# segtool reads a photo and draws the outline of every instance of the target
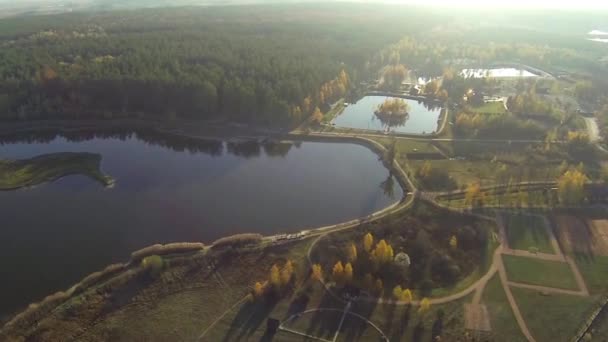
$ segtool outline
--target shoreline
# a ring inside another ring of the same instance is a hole
[[[263,236],[260,246],[270,246],[304,240],[327,233],[354,228],[367,221],[378,219],[394,214],[410,207],[417,196],[417,189],[397,161],[393,160],[390,166],[383,159],[383,164],[397,180],[403,191],[403,197],[388,206],[363,217],[355,218],[348,221],[325,226],[300,229],[298,233],[293,233],[297,238],[276,244],[272,242],[274,237],[285,234],[276,234],[268,236]],[[49,312],[74,296],[89,288],[120,274],[139,267],[137,263],[134,267],[132,259],[125,263],[120,263],[107,266],[104,270],[92,273],[65,291],[59,291],[46,297],[40,301],[31,303],[22,310],[7,315],[8,319],[0,328],[0,333],[4,330],[19,324],[20,322]],[[275,132],[270,134],[266,132],[265,137],[278,140],[291,140],[334,143],[348,143],[360,145],[365,147],[382,159],[386,150],[384,146],[377,142],[368,138],[353,136],[330,136],[319,133],[304,134]],[[111,122],[105,127],[93,127],[90,121],[80,125],[70,124],[68,128],[57,122],[53,123],[55,127],[39,124],[26,126],[17,132],[7,132],[7,126],[0,123],[0,136],[13,135],[21,133],[37,133],[52,130],[59,130],[59,134],[82,132],[88,129],[99,130],[115,128],[124,122]],[[157,133],[196,140],[223,139],[230,138],[226,135],[209,136],[186,134],[176,130],[170,131],[154,125],[147,123],[138,127],[127,127],[121,126],[122,129],[135,129],[150,128]],[[174,245],[197,244],[197,248],[205,253],[209,247],[198,247],[199,242],[189,242],[164,245],[171,249]],[[148,250],[155,251],[154,247],[158,248],[158,244],[144,248],[139,251]],[[260,134],[255,128],[251,133]],[[186,247],[186,251],[192,252],[191,247]],[[231,138],[240,138],[240,136],[234,136]]]

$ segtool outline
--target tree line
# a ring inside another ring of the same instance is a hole
[[[309,117],[318,108],[323,111],[348,92],[353,85],[366,76],[365,64],[378,49],[398,37],[397,28],[380,33],[376,19],[363,20],[355,30],[348,17],[330,21],[319,15],[297,15],[294,19],[288,7],[260,7],[163,9],[93,14],[77,14],[61,16],[65,21],[50,17],[29,17],[4,21],[0,24],[7,29],[0,39],[0,119],[105,118],[155,116],[165,118],[220,119],[281,125],[294,125]]]

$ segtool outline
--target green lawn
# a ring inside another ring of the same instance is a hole
[[[504,107],[502,100],[501,102],[492,102],[484,103],[483,105],[479,106],[470,106],[469,108],[472,112],[486,114],[504,114],[507,112]]]
[[[603,294],[608,292],[608,256],[594,256],[592,257],[579,257],[575,258],[576,262],[589,290],[593,294]]]
[[[514,256],[508,255],[503,255],[503,260],[505,265],[509,280],[515,282],[566,289],[579,290],[572,272],[568,264],[563,262],[540,260],[535,258]]]
[[[594,296],[590,297],[585,297],[562,295],[554,295],[544,296],[537,291],[518,288],[511,288],[512,292],[515,298],[519,308],[533,337],[539,342],[550,341],[567,341],[573,337],[581,325],[588,317],[595,307],[598,298]]]
[[[482,303],[485,304],[490,315],[490,322],[492,330],[492,341],[499,342],[508,342],[527,341],[521,333],[520,329],[516,321],[501,284],[498,274],[496,274],[487,284],[483,292]]]
[[[555,251],[551,245],[550,240],[545,227],[545,223],[543,219],[537,216],[521,215],[503,215],[506,228],[507,236],[509,247],[513,249],[528,250],[531,248],[537,248],[539,252],[555,254]]]

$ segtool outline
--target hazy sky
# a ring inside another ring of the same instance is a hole
[[[578,9],[608,9],[608,0],[336,0],[347,2],[376,2],[426,5],[446,7],[470,7],[468,6],[487,8],[498,7],[521,8],[555,8]],[[83,2],[87,3],[103,2],[103,0],[7,0],[0,0],[0,4],[4,4],[21,5],[36,3],[66,3],[73,2],[78,3]],[[171,0],[164,0],[164,2],[171,5]],[[176,5],[184,1],[174,0]],[[209,0],[200,0],[201,5]],[[245,2],[257,2],[254,0],[249,0]],[[220,3],[221,1],[214,0],[215,3]],[[189,0],[187,2],[191,3],[196,1]],[[123,0],[127,3],[131,0]],[[321,2],[324,0],[312,0]],[[264,0],[260,0],[259,2],[264,2]],[[236,2],[234,0],[229,2]],[[305,0],[310,2],[311,0]]]
[[[384,2],[397,3],[420,4],[447,7],[462,7],[464,6],[487,7],[534,8],[556,8],[579,9],[595,8],[608,9],[608,1],[604,0],[385,0],[387,1],[378,0]]]

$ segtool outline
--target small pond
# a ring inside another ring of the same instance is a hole
[[[461,74],[465,77],[474,78],[497,78],[520,77],[538,77],[539,75],[523,69],[513,68],[492,68],[488,69],[466,69],[462,70]]]
[[[438,127],[438,122],[442,108],[434,104],[408,99],[402,99],[408,103],[410,109],[408,117],[404,121],[396,123],[387,123],[380,120],[374,113],[378,106],[383,103],[386,99],[392,99],[392,97],[382,96],[365,96],[357,102],[346,107],[343,112],[336,117],[333,122],[337,127],[384,131],[388,129],[395,132],[413,134],[428,134],[436,131]]]

